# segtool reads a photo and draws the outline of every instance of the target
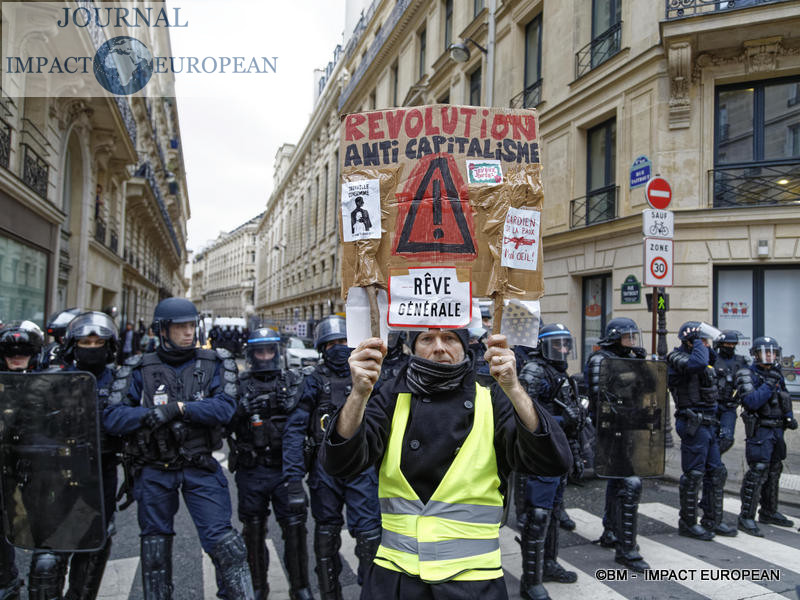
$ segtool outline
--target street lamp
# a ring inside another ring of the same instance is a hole
[[[472,39],[468,37],[463,39],[463,42],[451,43],[448,49],[449,54],[451,59],[455,61],[455,62],[464,63],[468,61],[470,57],[470,51],[468,47],[467,42],[471,43],[483,53],[488,55],[488,50],[484,48]]]
[[[470,53],[467,43],[471,43],[486,55],[486,73],[487,87],[486,102],[488,106],[493,106],[494,78],[494,71],[496,32],[496,10],[497,0],[489,0],[488,5],[488,48],[484,48],[469,37],[464,38],[462,42],[452,43],[448,48],[450,58],[456,62],[463,63],[467,62],[470,57]]]

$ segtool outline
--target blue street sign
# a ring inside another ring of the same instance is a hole
[[[652,164],[647,156],[642,155],[635,159],[631,166],[630,173],[630,188],[632,189],[646,184],[651,177],[651,170]]]

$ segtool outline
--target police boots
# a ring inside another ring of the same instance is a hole
[[[553,515],[558,519],[559,527],[568,531],[574,531],[576,527],[576,523],[569,516],[564,508],[563,503],[553,508]]]
[[[247,561],[247,551],[243,539],[235,530],[231,530],[219,541],[212,552],[211,557],[218,569],[218,576],[230,600],[254,600],[254,594],[252,581]]]
[[[65,561],[63,557],[51,552],[35,552],[31,559],[28,588],[28,600],[61,600],[65,576]]]
[[[726,524],[722,522],[723,514],[723,505],[724,485],[727,478],[727,468],[723,465],[712,472],[710,486],[704,486],[704,495],[703,500],[706,510],[701,523],[704,529],[711,531],[718,535],[733,537],[737,535],[737,531],[735,527]]]
[[[140,537],[141,555],[141,567],[143,587],[143,600],[171,600],[173,591],[172,578],[172,555],[173,535],[149,535]]]
[[[522,531],[520,543],[521,547],[523,575],[520,582],[520,597],[529,600],[550,600],[549,595],[543,585],[544,555],[544,545],[550,519],[550,510],[536,507],[528,511],[525,527]]]
[[[292,514],[286,519],[280,521],[284,543],[284,560],[288,574],[290,586],[290,600],[315,600],[310,590],[308,572],[308,556],[306,539],[307,533],[305,524],[306,514]]]
[[[242,535],[247,551],[247,559],[250,570],[255,600],[265,600],[269,595],[268,576],[269,557],[265,541],[267,530],[267,522],[266,517],[250,516],[242,519]]]
[[[622,486],[619,491],[616,506],[617,546],[616,544],[615,562],[641,573],[650,568],[639,553],[636,541],[638,522],[638,506],[641,493],[641,480],[637,477],[628,477],[623,480]]]
[[[105,545],[99,551],[86,553],[73,553],[70,563],[68,591],[65,596],[65,600],[95,600],[99,591],[105,567],[111,551],[112,538],[108,537]]]
[[[0,600],[19,600],[19,591],[22,585],[22,581],[18,579],[14,579],[14,580],[6,585],[0,586]]]
[[[339,554],[339,549],[341,545],[341,525],[317,524],[315,530],[315,551],[317,563],[316,571],[319,583],[320,595],[322,600],[342,600],[342,590],[338,579],[342,569],[341,558]]]
[[[553,515],[549,521],[545,540],[544,553],[543,581],[563,583],[575,583],[577,580],[577,573],[567,570],[561,565],[557,561],[559,542],[559,528],[561,524],[555,517],[561,507],[560,504],[553,508]]]
[[[741,489],[741,507],[737,525],[738,529],[744,532],[757,537],[763,537],[763,533],[759,529],[754,520],[756,509],[761,492],[761,488],[766,478],[767,474],[768,464],[759,462],[754,464],[749,468],[744,477]]]
[[[771,462],[766,482],[762,487],[761,496],[761,506],[758,521],[762,523],[785,527],[792,527],[794,522],[778,512],[779,481],[782,470],[782,462],[772,463]]]
[[[359,561],[357,578],[359,585],[363,585],[364,578],[368,568],[374,559],[381,541],[382,529],[383,528],[379,527],[369,531],[357,534],[356,541],[355,553]]]
[[[713,532],[707,530],[697,523],[698,501],[698,494],[702,484],[703,472],[692,470],[682,475],[679,484],[680,508],[678,530],[679,528],[679,535],[706,541],[710,541],[714,536]]]
[[[18,577],[18,572],[15,565],[15,554],[14,547],[5,540],[0,530],[0,600],[18,600],[19,596],[19,590],[22,585],[22,581]]]

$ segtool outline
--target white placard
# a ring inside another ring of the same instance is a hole
[[[673,239],[655,238],[645,237],[644,242],[644,286],[658,286],[669,287],[673,285]]]
[[[459,282],[456,267],[410,267],[408,275],[392,275],[389,279],[389,309],[388,324],[393,327],[418,327],[459,328],[468,326],[472,318],[471,280]]]
[[[501,266],[537,271],[540,240],[540,226],[541,212],[537,210],[509,208],[504,226]]]
[[[343,239],[346,243],[365,239],[382,239],[380,200],[380,182],[376,179],[342,183],[342,202],[341,206]]]
[[[671,211],[654,209],[650,208],[643,211],[643,236],[666,238],[673,238],[674,234],[674,213]]]
[[[345,307],[347,340],[348,346],[354,348],[362,341],[371,337],[370,312],[369,301],[366,288],[358,287],[352,287],[348,291]],[[388,333],[389,329],[386,323],[387,305],[387,293],[383,290],[379,290],[377,298],[379,310],[379,320],[381,337],[384,341],[388,341]]]
[[[536,347],[538,343],[538,334],[540,322],[540,304],[539,300],[531,301],[526,301],[515,299],[505,301],[501,324],[501,334],[506,335],[509,346],[521,345],[531,347]]]

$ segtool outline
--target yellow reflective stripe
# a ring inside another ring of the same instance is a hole
[[[379,498],[381,514],[395,514],[416,515],[420,514],[424,511],[425,506],[419,499],[415,500],[410,500],[403,498],[391,497],[393,498]]]
[[[455,539],[432,542],[418,542],[418,553],[421,561],[435,561],[457,559],[462,559],[492,552],[500,548],[499,538],[492,539]]]
[[[418,543],[416,537],[410,536],[384,529],[381,535],[381,546],[386,548],[408,553],[411,554],[418,554]]]
[[[403,498],[380,498],[380,505],[382,514],[398,514],[436,517],[471,523],[484,524],[499,524],[502,519],[503,510],[501,506],[470,504],[455,504],[432,500],[425,506],[420,500],[407,500]]]

